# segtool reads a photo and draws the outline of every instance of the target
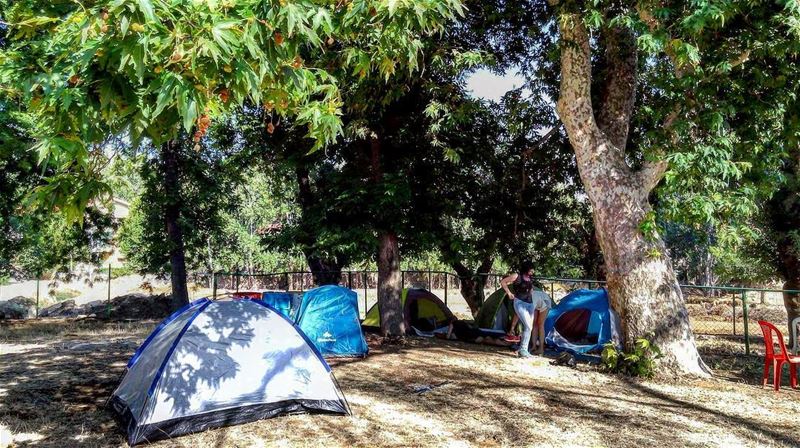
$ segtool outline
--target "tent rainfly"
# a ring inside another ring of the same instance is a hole
[[[186,306],[163,321],[144,342],[129,361],[125,375],[108,403],[126,432],[128,443],[133,445],[229,425],[239,424],[289,413],[314,412],[341,414],[350,414],[349,407],[334,378],[330,368],[316,348],[292,322],[260,300],[215,301],[201,299]]]
[[[418,332],[429,332],[448,325],[456,319],[450,309],[434,294],[427,290],[410,288],[402,290],[401,299],[407,332],[411,334]],[[381,321],[378,302],[370,308],[362,322],[363,327],[371,329],[380,329]]]
[[[360,325],[357,293],[347,288],[335,285],[326,285],[306,291],[295,317],[296,324],[316,346],[325,357],[365,357],[368,352],[368,346]]]

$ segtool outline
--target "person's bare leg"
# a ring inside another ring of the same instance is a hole
[[[534,310],[534,314],[533,318],[531,339],[529,351],[532,353],[537,353],[538,329],[538,324],[539,314],[538,310]]]
[[[536,320],[534,330],[538,336],[538,346],[536,354],[543,355],[544,351],[545,339],[544,328],[545,318],[548,312],[536,310]]]
[[[516,313],[515,313],[512,319],[511,325],[507,333],[507,334],[512,336],[515,335],[515,331],[517,326],[519,322],[519,319]]]

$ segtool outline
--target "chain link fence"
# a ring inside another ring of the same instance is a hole
[[[763,343],[756,321],[766,320],[783,329],[788,329],[787,315],[783,303],[783,294],[800,292],[769,289],[698,285],[680,285],[686,301],[691,326],[695,334],[730,338],[743,344],[748,354],[752,343]],[[294,271],[274,273],[201,273],[193,275],[196,290],[204,290],[215,296],[234,292],[275,290],[290,291],[304,291],[317,286],[313,274],[309,272]],[[442,299],[455,315],[464,319],[472,319],[470,308],[460,292],[462,278],[452,273],[428,270],[407,270],[401,272],[401,284],[403,288],[423,288],[429,290]],[[377,271],[342,271],[338,283],[355,291],[359,297],[359,311],[362,318],[377,301]],[[583,288],[592,289],[605,287],[605,282],[596,280],[537,277],[541,289],[549,294],[556,303],[572,291]],[[501,274],[478,274],[484,281],[484,298],[500,288]]]

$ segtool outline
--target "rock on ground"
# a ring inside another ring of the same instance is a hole
[[[19,296],[6,301],[0,301],[0,320],[5,319],[21,319],[32,318],[36,316],[36,304],[35,299]]]
[[[73,317],[81,314],[80,307],[77,307],[75,300],[69,299],[44,308],[39,313],[40,317]]]
[[[172,309],[171,296],[166,294],[150,295],[138,293],[115,297],[111,302],[110,319],[157,319],[169,316],[173,310]],[[99,313],[97,317],[105,317],[103,313]]]
[[[94,316],[98,318],[123,319],[157,319],[166,317],[172,312],[171,295],[150,295],[139,293],[135,293],[117,297],[109,301],[97,300],[81,305],[77,305],[75,300],[71,299],[58,303],[40,310],[40,317],[65,317]],[[2,318],[3,308],[0,302],[0,319]],[[28,317],[35,317],[35,306],[32,312]],[[10,318],[24,318],[26,317],[6,317]],[[13,316],[18,316],[22,313],[17,313]]]

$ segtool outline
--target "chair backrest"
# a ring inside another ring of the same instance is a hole
[[[766,355],[780,359],[781,358],[788,358],[783,336],[779,330],[770,322],[759,320],[758,322],[761,328],[764,337],[764,341],[766,349]],[[774,345],[777,342],[780,347],[780,353],[774,353]],[[773,334],[777,336],[777,341],[773,339]]]

